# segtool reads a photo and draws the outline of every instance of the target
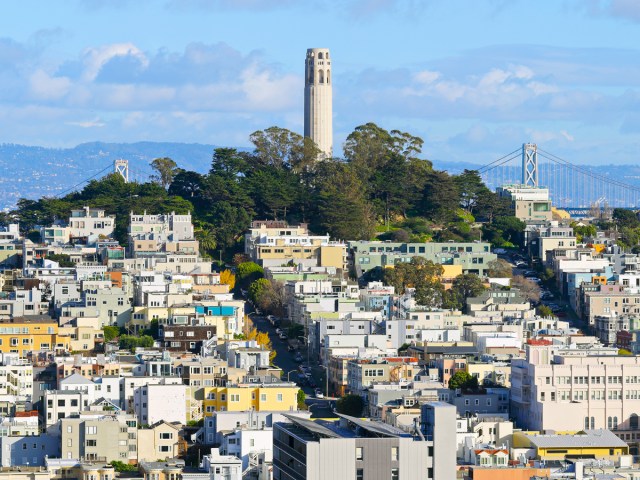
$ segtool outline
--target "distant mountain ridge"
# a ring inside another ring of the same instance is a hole
[[[149,165],[152,160],[159,157],[170,157],[183,169],[205,173],[210,169],[211,157],[216,145],[191,143],[165,142],[110,143],[102,142],[90,142],[77,145],[72,148],[52,148],[14,144],[0,144],[0,184],[3,194],[0,198],[0,209],[6,210],[14,206],[19,198],[37,199],[46,196],[55,196],[63,194],[76,185],[79,190],[84,180],[95,175],[97,179],[108,172],[115,159],[123,158],[129,161],[131,180],[146,181],[153,172]],[[610,177],[628,183],[640,186],[640,167],[635,165],[612,165],[598,167],[605,170]],[[478,169],[479,165],[468,162],[451,162],[433,159],[434,168],[456,174],[466,169]],[[248,147],[235,147],[239,150],[248,151]]]

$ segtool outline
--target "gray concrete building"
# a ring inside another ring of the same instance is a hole
[[[444,402],[429,402],[421,407],[421,426],[425,434],[425,438],[433,444],[432,467],[432,474],[429,478],[440,480],[451,479],[455,478],[456,464],[456,449],[452,446],[456,445],[456,409],[454,406]]]
[[[290,423],[274,423],[273,480],[305,479],[312,480],[330,479],[335,480],[397,480],[426,479],[449,480],[455,477],[455,461],[452,470],[436,474],[433,468],[433,457],[436,453],[433,442],[407,433],[389,425],[339,414],[339,419],[335,421],[310,420],[287,414],[286,416]],[[454,441],[446,447],[456,450],[450,446],[455,444],[455,428],[452,428]]]

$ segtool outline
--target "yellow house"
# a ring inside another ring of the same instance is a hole
[[[479,384],[482,385],[488,382],[502,385],[510,389],[511,366],[507,363],[481,362],[468,362],[466,366],[467,373],[477,378],[478,378]]]
[[[75,352],[82,351],[91,351],[95,349],[96,345],[96,341],[101,342],[103,339],[103,332],[100,326],[100,321],[98,317],[78,317],[70,322],[59,327],[59,331],[60,335],[69,337],[70,341],[70,350]]]
[[[26,357],[28,353],[33,351],[56,352],[70,351],[70,337],[60,334],[58,323],[49,317],[50,316],[37,316],[17,317],[10,319],[5,319],[0,321],[0,352],[5,353],[17,353],[22,357]]]
[[[288,411],[297,410],[297,395],[300,387],[287,381],[275,384],[240,384],[224,387],[210,387],[204,389],[204,408],[205,416],[210,416],[217,411],[246,411],[250,410],[261,411]]]
[[[600,460],[609,460],[616,461],[621,456],[629,454],[629,448],[627,444],[610,431],[605,429],[571,432],[561,432],[553,434],[540,434],[536,432],[517,432],[513,434],[513,450],[522,449],[521,453],[525,453],[526,457],[542,460],[563,460],[567,457],[575,457],[592,458]]]

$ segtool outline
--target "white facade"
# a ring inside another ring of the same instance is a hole
[[[137,399],[142,397],[139,390],[148,385],[157,385],[161,384],[166,385],[178,385],[182,384],[182,378],[177,376],[173,377],[159,376],[130,376],[128,377],[120,378],[123,385],[122,392],[123,398],[121,398],[122,408],[128,413],[135,413],[139,407],[136,404]],[[154,422],[144,422],[150,424]]]
[[[105,211],[100,209],[93,209],[89,207],[85,207],[82,209],[72,210],[71,215],[68,222],[69,232],[72,237],[88,237],[93,244],[98,240],[100,236],[111,237],[115,227],[115,216],[105,216]]]
[[[639,430],[637,414],[640,410],[640,357],[616,356],[617,350],[600,347],[557,347],[550,345],[527,345],[527,359],[516,359],[512,360],[511,395],[511,413],[518,427],[530,430],[580,430],[584,429]]]
[[[332,114],[332,75],[331,60],[329,50],[325,48],[311,48],[307,50],[305,65],[304,125],[304,136],[313,140],[326,158],[331,158],[333,149]]]
[[[134,397],[135,412],[139,423],[151,425],[161,420],[163,420],[169,423],[178,422],[181,424],[186,424],[187,418],[187,385],[144,385],[135,392]]]

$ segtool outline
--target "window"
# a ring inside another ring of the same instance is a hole
[[[279,393],[277,395],[277,400],[278,402],[282,402],[283,400],[283,394]]]
[[[159,447],[159,451],[163,453],[170,452],[170,446],[166,445],[162,445],[160,446]]]
[[[89,439],[91,440],[86,440],[86,446],[89,447],[96,447],[97,445],[97,440],[93,439]]]
[[[167,433],[160,433],[160,439],[167,440],[169,440],[173,438],[173,434],[169,432],[165,432]]]
[[[360,468],[356,469],[356,480],[364,480],[364,469]]]
[[[356,459],[357,461],[361,461],[364,459],[363,456],[363,448],[361,447],[356,447]]]
[[[97,427],[95,426],[90,426],[86,427],[85,433],[88,435],[93,435],[97,434]]]
[[[399,480],[399,468],[392,468],[391,471],[391,480]]]
[[[398,461],[399,459],[399,448],[397,447],[392,447],[391,450],[391,460],[394,461]]]

